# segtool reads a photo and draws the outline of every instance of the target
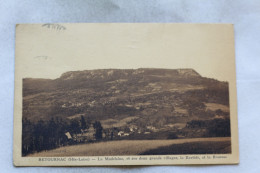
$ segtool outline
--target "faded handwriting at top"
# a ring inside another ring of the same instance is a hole
[[[65,29],[67,28],[59,24],[57,24],[45,23],[47,24],[43,24],[42,27],[44,27],[55,30],[59,31],[63,30],[67,30]]]

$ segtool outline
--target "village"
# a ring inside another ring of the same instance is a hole
[[[184,128],[185,124],[178,123],[176,124],[168,124],[161,128],[157,128],[153,126],[149,125],[144,127],[138,127],[137,125],[133,125],[117,127],[105,128],[107,129],[100,128],[102,129],[99,133],[101,134],[100,137],[97,137],[97,131],[92,125],[87,129],[80,129],[80,133],[72,133],[68,131],[65,134],[70,144],[85,143],[103,141],[117,140],[138,139],[149,139],[158,138],[158,134],[162,134],[162,132],[165,132],[165,134],[169,134],[171,132],[176,132]],[[180,135],[179,137],[177,135],[173,138],[175,138],[180,138],[185,137]],[[160,137],[164,138],[166,137],[162,136]]]

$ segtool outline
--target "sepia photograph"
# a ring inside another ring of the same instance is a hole
[[[193,69],[165,69],[142,68],[138,69],[104,69],[66,72],[55,80],[45,79],[23,78],[22,155],[31,157],[54,156],[81,156],[126,155],[150,155],[185,154],[220,154],[231,153],[229,99],[228,83],[209,78],[203,77]]]
[[[15,108],[14,119],[14,161],[16,166],[23,166],[30,165],[35,166],[120,165],[147,165],[196,164],[238,164],[238,150],[235,63],[233,26],[228,24],[98,24],[47,24],[21,24],[16,26]]]

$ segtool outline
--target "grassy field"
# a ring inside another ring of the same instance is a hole
[[[28,155],[27,157],[42,157],[75,156],[109,156],[124,155],[157,154],[155,155],[164,154],[196,154],[215,153],[213,154],[222,153],[231,153],[231,145],[229,137],[221,137],[219,138],[200,138],[184,139],[162,140],[125,140],[102,142],[76,145],[63,147],[52,150],[46,151],[41,152]]]

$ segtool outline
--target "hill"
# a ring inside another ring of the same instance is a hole
[[[140,69],[111,69],[91,70],[68,72],[61,75],[61,77],[53,80],[45,79],[37,79],[27,78],[23,79],[23,117],[35,121],[40,119],[47,120],[52,117],[75,118],[81,115],[86,116],[89,120],[96,119],[100,120],[113,119],[120,120],[130,116],[134,116],[145,120],[149,117],[151,125],[155,121],[162,120],[165,115],[169,119],[184,116],[185,120],[195,112],[198,111],[208,103],[215,103],[221,106],[229,107],[228,88],[228,83],[202,77],[194,69],[148,69],[142,68]],[[204,115],[194,115],[198,117]]]
[[[143,69],[107,69],[67,72],[63,74],[58,78],[53,80],[47,79],[37,79],[27,78],[23,79],[23,130],[22,134],[23,146],[23,156],[36,151],[48,150],[66,145],[71,145],[96,141],[147,140],[165,140],[187,138],[230,137],[229,96],[228,83],[203,77],[192,69]],[[158,149],[143,151],[147,154],[152,153],[157,153],[159,150],[167,152],[178,146],[166,146]],[[198,148],[201,144],[194,143]],[[222,151],[221,147],[218,150]]]

